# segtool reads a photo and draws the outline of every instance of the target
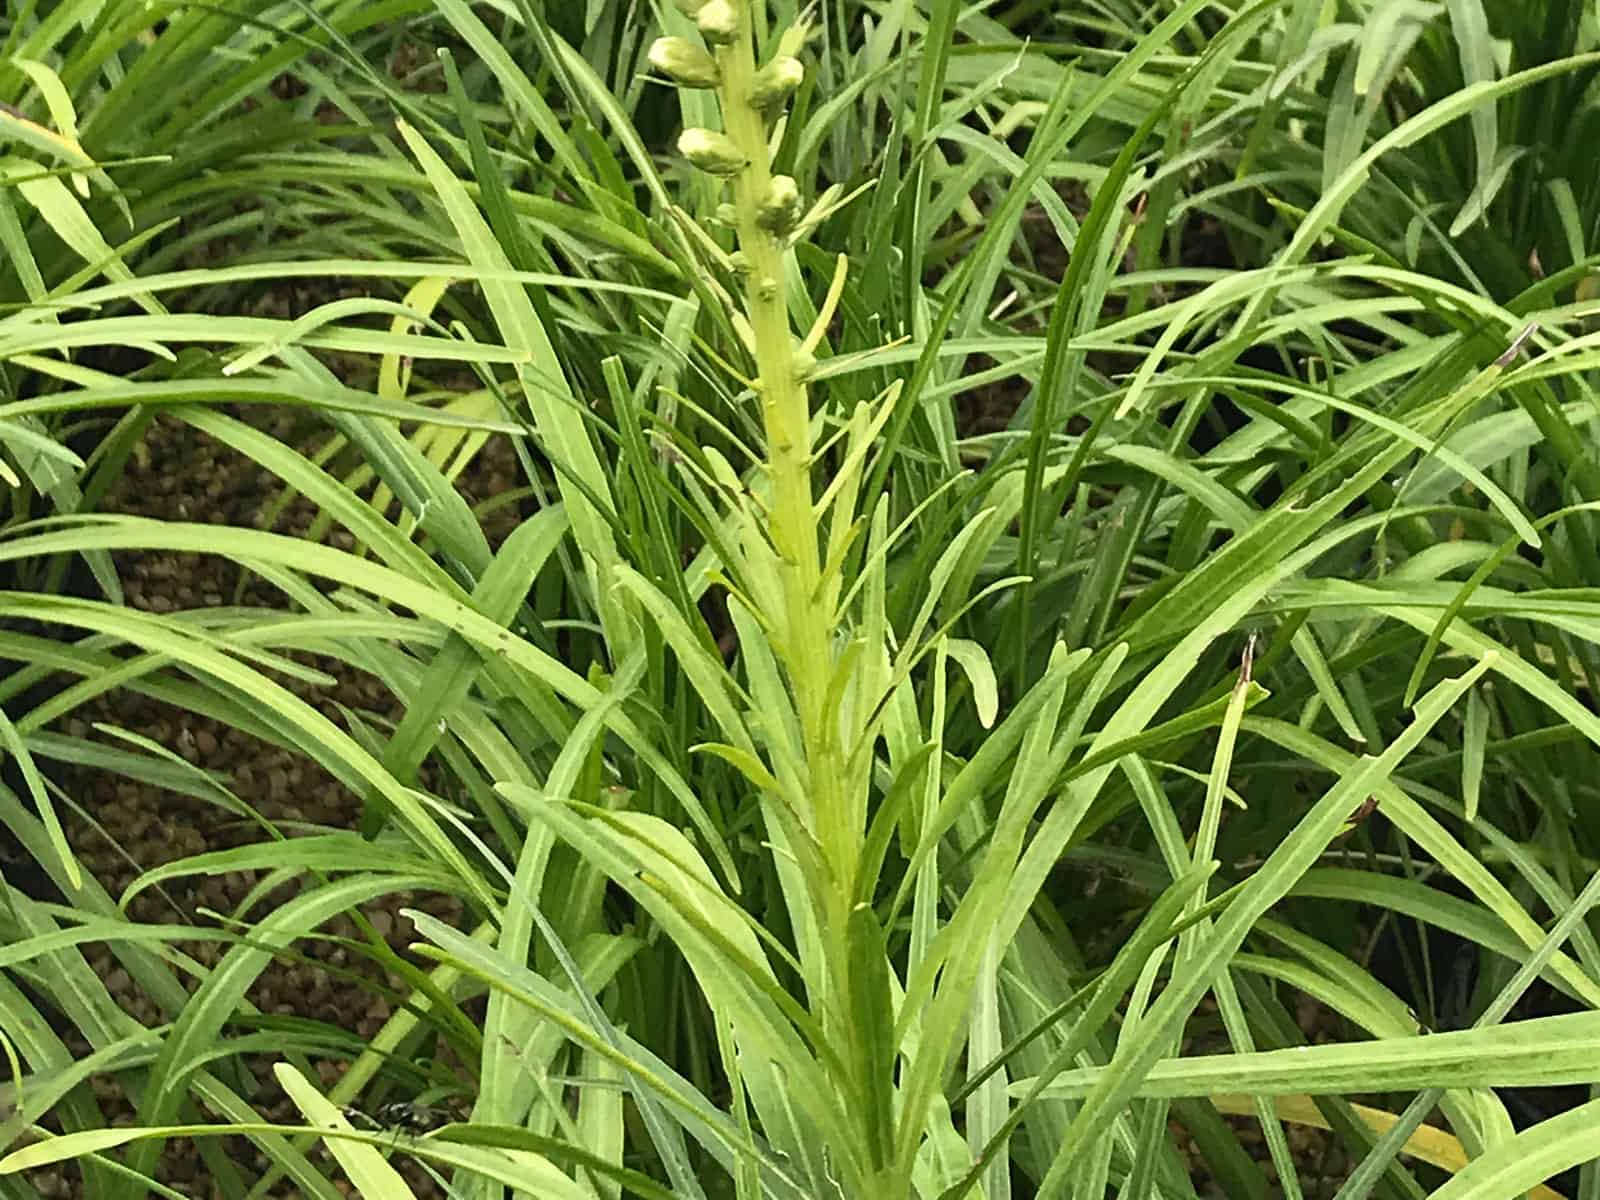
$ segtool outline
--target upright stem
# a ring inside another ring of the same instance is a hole
[[[805,795],[795,801],[818,853],[806,853],[807,898],[818,937],[802,939],[811,1005],[838,1057],[827,1066],[848,1128],[861,1132],[854,1145],[838,1147],[852,1194],[900,1200],[909,1188],[909,1172],[890,1170],[895,1151],[894,1053],[887,1048],[893,1023],[891,977],[875,915],[854,905],[869,791],[864,771],[849,775],[846,737],[834,697],[844,663],[835,659],[835,592],[824,584],[825,559],[812,483],[812,423],[806,384],[811,355],[797,351],[788,310],[787,268],[788,236],[801,217],[796,181],[773,173],[768,148],[768,115],[795,89],[804,71],[787,49],[803,45],[804,28],[785,30],[777,56],[758,71],[751,10],[766,0],[682,0],[716,57],[684,38],[662,37],[651,48],[651,62],[682,86],[717,88],[724,130],[686,129],[678,145],[693,164],[733,180],[735,220],[745,272],[745,312],[752,341],[765,438],[765,467],[771,487],[765,528],[777,560],[779,610],[764,613],[785,666],[802,742],[796,753],[778,753],[779,763],[798,761]],[[771,597],[770,561],[763,552],[751,566],[762,571],[762,593]]]
[[[783,645],[804,739],[815,832],[832,875],[832,895],[824,900],[829,932],[842,946],[856,866],[861,821],[847,792],[837,718],[826,709],[833,662],[833,618],[822,595],[819,538],[811,482],[811,418],[806,386],[798,374],[787,304],[784,240],[761,225],[761,207],[772,185],[765,116],[751,102],[757,73],[747,8],[739,35],[718,51],[724,130],[749,163],[734,179],[739,241],[748,266],[746,302],[754,339],[772,493],[770,533],[783,564],[786,612]]]

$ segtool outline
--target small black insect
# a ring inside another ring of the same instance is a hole
[[[413,1136],[427,1133],[449,1123],[451,1116],[441,1110],[405,1101],[384,1103],[370,1114],[353,1107],[346,1107],[342,1111],[353,1125],[371,1130],[388,1130]]]

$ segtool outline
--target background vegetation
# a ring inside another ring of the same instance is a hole
[[[6,829],[0,931],[0,1196],[928,1197],[1600,1196],[1600,951],[1589,909],[1600,896],[1598,422],[1600,24],[1582,0],[1297,0],[1058,3],[440,0],[14,0],[0,26],[0,382],[0,824]]]

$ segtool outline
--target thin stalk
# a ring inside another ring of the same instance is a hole
[[[785,603],[783,648],[800,717],[816,833],[832,875],[832,894],[824,900],[830,934],[842,948],[861,823],[846,789],[845,763],[836,723],[826,709],[832,662],[830,647],[833,621],[821,585],[821,562],[811,476],[811,422],[807,389],[797,361],[786,303],[785,240],[762,226],[761,206],[773,185],[765,117],[752,101],[757,72],[747,7],[738,36],[717,50],[724,127],[748,163],[734,179],[738,237],[747,264],[746,301],[759,377],[757,383],[766,437],[766,468],[772,487],[769,533],[782,562]]]

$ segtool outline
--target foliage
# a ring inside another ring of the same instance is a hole
[[[6,887],[0,1029],[12,1071],[0,1187],[39,1196],[27,1171],[78,1158],[87,1196],[144,1196],[172,1139],[200,1139],[230,1195],[336,1196],[329,1159],[364,1196],[411,1194],[390,1158],[422,1161],[461,1196],[908,1197],[1195,1196],[1198,1169],[1229,1197],[1306,1194],[1284,1124],[1322,1123],[1358,1164],[1338,1195],[1516,1197],[1598,1154],[1593,1099],[1518,1129],[1503,1089],[1594,1084],[1600,1051],[1594,673],[1600,668],[1592,433],[1594,196],[1579,133],[1593,122],[1594,23],[1574,0],[1489,12],[1478,0],[962,6],[735,0],[665,5],[314,0],[227,8],[47,2],[11,14],[1,235],[8,251],[0,451],[10,503],[0,542],[4,825],[50,888]],[[266,826],[259,841],[173,861],[111,896],[69,845],[51,764],[80,763],[225,805],[238,801],[165,747],[68,724],[73,712],[125,687],[305,754],[364,802],[361,829]],[[460,924],[414,910],[416,954],[399,956],[368,926],[360,950],[396,979],[403,1003],[358,1051],[327,1021],[271,1025],[248,998],[262,971],[362,905],[421,891],[458,897]],[[256,464],[318,515],[306,535],[98,511],[159,411]],[[126,605],[114,555],[133,549],[222,556],[280,589],[289,605],[149,613]],[[1354,925],[1445,929],[1480,962],[1472,994],[1447,1013],[1425,965],[1407,985],[1364,959]],[[247,870],[264,881],[226,920],[157,925],[128,915],[134,897],[176,879]],[[453,481],[494,437],[514,444],[521,520],[499,544]],[[378,677],[405,715],[329,711],[301,695],[308,654]],[[458,1088],[467,1118],[416,1136],[363,1129],[343,1109]],[[158,1019],[139,1022],[89,965],[88,946],[107,944]],[[247,1066],[266,1053],[300,1123],[268,1122]],[[302,409],[314,438],[281,437],[246,417],[260,405]],[[1297,998],[1338,1015],[1343,1041],[1308,1046]],[[269,1166],[248,1179],[215,1145],[243,1135]],[[1223,1112],[1258,1120],[1271,1162],[1252,1161]],[[92,1083],[110,1076],[137,1111],[118,1126]]]

